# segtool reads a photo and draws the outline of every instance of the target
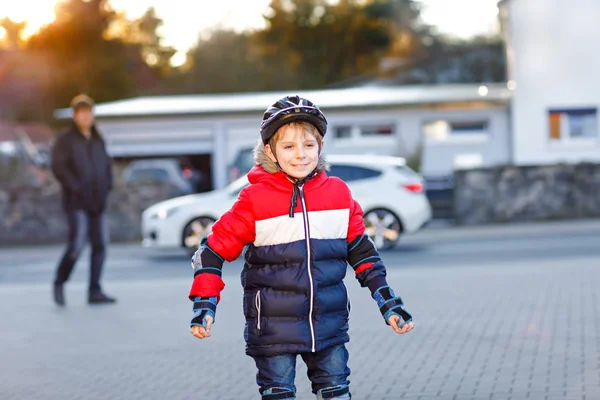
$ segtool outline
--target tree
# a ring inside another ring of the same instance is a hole
[[[52,84],[47,93],[47,105],[50,111],[55,108],[67,106],[74,95],[83,92],[87,93],[100,102],[114,100],[132,96],[140,92],[140,81],[149,84],[156,80],[150,68],[143,59],[139,44],[126,42],[118,38],[109,37],[109,28],[118,16],[109,6],[107,0],[66,0],[57,3],[55,11],[56,19],[29,39],[26,50],[44,56],[50,64],[49,74],[52,78]]]
[[[16,22],[5,16],[0,22],[0,27],[5,30],[5,41],[10,49],[16,49],[20,47],[22,43],[22,39],[21,38],[23,30],[26,28],[27,24],[26,22]]]
[[[506,68],[504,52],[504,41],[498,37],[478,37],[467,40],[452,40],[442,37],[436,37],[427,47],[425,53],[411,62],[388,74],[388,82],[395,84],[450,83],[471,83],[502,82],[506,80]]]
[[[186,64],[165,83],[163,92],[172,93],[208,93],[257,91],[293,87],[286,79],[291,76],[284,73],[278,75],[273,73],[274,71],[267,68],[257,49],[252,33],[240,33],[224,30],[218,30],[211,33],[209,37],[204,39],[199,39],[197,44],[188,52]]]
[[[127,43],[139,46],[142,56],[146,63],[159,72],[161,76],[165,76],[169,74],[171,69],[170,60],[177,51],[172,47],[162,45],[163,38],[157,33],[159,29],[163,24],[163,20],[158,17],[154,8],[150,6],[140,18],[133,20],[129,20],[124,13],[117,13],[111,23],[105,36],[111,39],[121,40]]]
[[[135,24],[139,32],[140,37],[137,42],[141,44],[144,58],[148,64],[156,67],[165,73],[170,67],[170,60],[176,52],[173,47],[166,47],[162,45],[162,39],[158,34],[158,30],[163,23],[163,20],[157,17],[154,8],[149,8],[143,16],[137,20]]]
[[[321,87],[363,75],[377,76],[379,69],[379,63],[383,58],[393,56],[410,57],[416,49],[412,44],[421,33],[416,28],[420,11],[413,0],[373,0],[369,1],[341,0],[334,4],[323,0],[271,0],[269,12],[265,16],[267,28],[257,36],[262,47],[264,57],[278,70],[293,71],[299,87],[308,88]]]

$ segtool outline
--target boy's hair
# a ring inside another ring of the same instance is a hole
[[[320,172],[328,169],[328,165],[323,155],[320,150],[321,150],[323,139],[318,129],[313,125],[304,121],[295,121],[281,126],[269,141],[268,144],[273,152],[277,142],[281,137],[281,133],[287,126],[294,126],[304,130],[306,132],[310,132],[315,138],[319,147],[319,158],[316,169]],[[268,157],[265,144],[263,143],[262,139],[259,139],[254,149],[254,158],[257,164],[261,166],[269,173],[275,173],[279,171],[279,167]]]
[[[276,132],[270,139],[268,143],[272,151],[274,151],[277,142],[280,138],[283,130],[288,127],[296,127],[303,130],[305,132],[310,132],[314,136],[317,141],[320,150],[322,143],[323,138],[318,130],[315,126],[310,123],[303,121],[295,121],[284,125],[279,128]]]

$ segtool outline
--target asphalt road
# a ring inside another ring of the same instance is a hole
[[[395,336],[384,323],[366,289],[360,288],[349,273],[347,283],[352,301],[350,359],[353,399],[600,399],[600,242],[600,220],[460,228],[430,228],[405,239],[399,249],[382,253],[391,285],[402,295],[418,326],[409,335]],[[67,308],[59,309],[51,302],[51,282],[62,246],[0,248],[0,399],[258,399],[254,363],[244,352],[239,261],[225,266],[225,287],[212,337],[202,342],[187,333],[192,304],[185,298],[193,276],[188,257],[180,250],[159,251],[144,249],[137,244],[112,244],[107,261],[103,288],[120,300],[116,306],[89,307],[85,302],[89,255],[85,252],[67,289]],[[299,360],[297,377],[298,399],[312,399],[304,365]]]

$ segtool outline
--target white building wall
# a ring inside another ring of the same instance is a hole
[[[175,156],[180,155],[211,154],[213,187],[218,188],[224,187],[228,182],[227,168],[232,162],[238,150],[255,144],[258,133],[258,127],[251,127],[261,120],[250,117],[232,117],[177,116],[173,117],[140,117],[116,119],[98,119],[98,127],[106,141],[109,154],[113,157]]]
[[[325,140],[325,154],[362,154],[369,153],[409,158],[418,151],[423,151],[422,172],[427,175],[447,175],[452,173],[457,157],[464,155],[480,155],[482,160],[481,167],[509,162],[509,139],[507,121],[507,110],[505,106],[489,106],[489,108],[452,110],[441,108],[417,108],[363,109],[350,111],[334,110],[325,110],[329,123],[329,130]],[[98,126],[106,140],[109,153],[114,157],[171,156],[179,155],[212,154],[213,187],[218,188],[225,186],[228,181],[228,169],[240,150],[254,147],[259,137],[260,115],[217,116],[141,117],[114,119],[99,119]],[[456,122],[487,120],[489,127],[487,135],[438,138],[425,138],[423,134],[423,124],[441,119]],[[335,138],[335,128],[341,126],[361,127],[370,125],[393,126],[393,135],[355,136],[349,138]]]
[[[480,162],[472,166],[491,166],[510,163],[511,159],[510,154],[510,141],[507,106],[497,106],[483,109],[461,109],[457,110],[431,109],[408,109],[384,110],[356,113],[329,113],[328,118],[331,126],[350,124],[388,123],[396,125],[396,133],[393,137],[367,138],[348,140],[329,138],[326,147],[328,153],[371,153],[405,157],[409,158],[419,151],[422,151],[421,166],[421,173],[427,176],[442,176],[451,174],[463,158],[479,158]],[[480,134],[437,137],[428,137],[424,135],[424,124],[440,120],[458,123],[480,121],[488,123],[487,132]]]
[[[98,119],[97,125],[107,145],[107,150],[112,157],[127,157],[171,155],[197,153],[195,154],[213,153],[213,137],[214,123],[205,121],[200,118],[191,117],[149,118],[140,117],[138,118],[108,119]]]
[[[428,121],[442,120],[455,123],[485,122],[487,125],[485,131],[478,133],[465,133],[457,135],[450,134],[440,137],[429,137],[425,135],[423,139],[423,151],[421,165],[421,173],[426,176],[436,177],[449,175],[456,169],[461,169],[475,167],[490,167],[498,165],[505,165],[511,162],[508,111],[507,107],[500,107],[486,110],[454,111],[439,112],[420,115],[421,128]]]
[[[597,24],[600,19],[600,0],[505,0],[502,5],[507,11],[504,30],[507,36],[510,79],[517,83],[512,102],[512,123],[514,162],[521,165],[557,163],[561,162],[600,161],[600,136],[598,132],[600,105],[600,31]],[[551,139],[548,110],[553,109],[585,109],[596,108],[595,133],[594,137],[571,137],[567,120],[563,120],[560,131],[560,139]]]
[[[360,109],[362,110],[342,111],[329,111],[325,110],[325,114],[328,120],[328,133],[325,139],[325,152],[331,154],[366,154],[368,153],[395,156],[406,156],[408,153],[405,143],[407,137],[416,134],[413,132],[408,132],[404,129],[402,117],[401,113],[397,110],[391,109],[384,110],[370,109]],[[355,134],[350,138],[336,138],[335,131],[337,127],[348,126],[354,129],[370,125],[391,126],[395,128],[393,134],[387,135],[364,137],[359,134]]]

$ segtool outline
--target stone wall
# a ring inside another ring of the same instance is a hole
[[[48,179],[43,185],[35,187],[0,186],[0,245],[52,243],[64,243],[67,239],[68,230],[65,215],[62,209],[60,186],[52,179]],[[124,186],[120,184],[110,193],[108,214],[109,220],[110,238],[112,242],[140,240],[140,223],[142,211],[154,203],[177,196],[173,188],[167,185],[154,185]]]
[[[457,224],[464,225],[581,218],[600,217],[600,164],[584,164],[571,165],[531,166],[524,167],[506,166],[493,168],[468,170],[455,172],[454,201],[454,216]]]
[[[485,169],[457,171],[454,177],[454,218],[458,225],[469,225],[577,218],[600,217],[600,164],[579,164],[575,165],[563,165],[520,167],[508,166]],[[67,236],[67,227],[64,213],[62,209],[60,187],[53,179],[47,179],[43,185],[32,187],[25,187],[1,185],[0,190],[0,245],[51,243],[65,243]],[[170,186],[154,185],[126,186],[118,184],[109,197],[109,218],[111,242],[140,240],[140,220],[142,211],[153,204],[177,195]]]

